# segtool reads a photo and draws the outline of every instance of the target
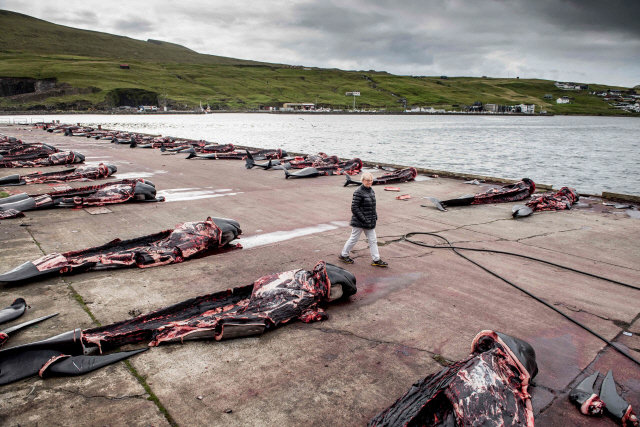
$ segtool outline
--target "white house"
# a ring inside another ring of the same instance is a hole
[[[555,82],[554,85],[559,88],[565,90],[579,90],[588,89],[588,85],[582,85],[572,82]]]
[[[566,104],[570,103],[570,99],[567,97],[561,97],[563,98],[559,98],[556,100],[557,104]]]
[[[533,104],[529,105],[525,104],[520,104],[515,107],[520,107],[521,113],[528,114],[534,114],[535,109],[535,105]]]

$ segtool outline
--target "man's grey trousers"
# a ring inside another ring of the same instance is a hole
[[[365,229],[361,228],[353,227],[352,232],[350,237],[346,243],[342,251],[341,256],[347,257],[355,245],[358,241],[363,231],[367,239],[373,261],[378,261],[380,257],[378,250],[376,232],[375,234],[375,229]]]

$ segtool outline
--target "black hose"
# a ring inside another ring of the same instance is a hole
[[[588,327],[569,316],[543,300],[490,270],[460,253],[458,250],[466,250],[482,252],[489,252],[517,256],[541,262],[568,270],[604,280],[624,286],[639,290],[640,288],[638,287],[595,275],[575,269],[524,255],[514,253],[484,249],[469,248],[453,246],[449,240],[444,237],[434,233],[424,232],[412,232],[403,236],[404,240],[410,243],[425,247],[439,249],[451,249],[458,255],[519,290],[539,302],[550,308],[567,319],[595,336],[609,345],[621,354],[634,362],[640,366],[640,361],[629,354],[624,352],[608,340]],[[410,237],[416,235],[429,235],[444,240],[449,246],[440,246],[428,245],[425,243],[411,240]]]

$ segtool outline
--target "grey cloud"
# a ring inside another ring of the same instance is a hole
[[[99,15],[100,30],[143,39],[152,38],[175,42],[203,53],[270,62],[350,69],[377,69],[399,74],[524,76],[633,86],[640,83],[640,2],[620,0],[520,0],[514,1],[492,0],[313,0],[227,1],[209,2],[197,0],[177,4],[168,0],[157,0],[143,4],[116,0],[108,4],[96,3],[89,9],[86,2],[50,0],[34,0],[28,7],[18,0],[0,0],[6,8],[65,25],[95,30],[95,21]],[[125,19],[139,15],[142,19]]]
[[[598,26],[591,25],[601,14],[596,11],[571,11],[576,8],[575,2],[562,2],[557,8],[548,0],[510,2],[483,0],[471,2],[449,1],[403,1],[400,7],[397,2],[380,0],[366,3],[349,1],[338,4],[330,2],[304,4],[294,7],[288,19],[280,22],[287,35],[274,42],[281,48],[300,52],[304,62],[320,66],[322,61],[365,64],[378,63],[378,67],[393,71],[410,69],[439,70],[445,73],[466,75],[522,73],[535,78],[534,72],[547,75],[563,73],[544,73],[545,68],[561,62],[566,73],[585,78],[585,70],[594,69],[593,61],[603,61],[597,68],[613,67],[633,63],[636,69],[639,64],[629,54],[638,38],[623,37],[622,31],[614,30],[598,35],[598,29],[615,24],[605,19]],[[624,12],[618,9],[616,13],[609,11],[607,16],[614,17]],[[503,52],[502,56],[496,57],[494,52]]]
[[[45,5],[37,10],[40,14],[34,14],[32,8],[25,10],[15,7],[9,7],[11,2],[7,0],[7,8],[27,15],[36,17],[43,20],[54,23],[72,27],[86,29],[98,23],[98,15],[92,10],[77,8],[61,8],[51,4]]]
[[[323,3],[310,3],[300,4],[293,7],[291,13],[291,19],[279,23],[288,26],[319,30],[330,33],[338,34],[351,32],[355,29],[360,29],[373,26],[374,28],[381,24],[390,22],[390,17],[381,13],[369,12],[369,13],[346,7],[342,5],[338,6],[330,2]]]
[[[553,23],[561,29],[600,32],[617,33],[640,36],[640,2],[623,0],[564,0],[560,1],[544,0],[539,0],[526,3],[531,7],[530,11],[538,14],[542,19]]]
[[[142,19],[132,19],[128,20],[121,20],[115,22],[114,27],[118,30],[130,33],[137,34],[148,32],[154,28],[154,24],[152,22]]]
[[[98,17],[96,13],[92,11],[86,10],[82,11],[76,12],[77,19],[78,19],[85,22],[90,24],[94,24],[98,22]]]

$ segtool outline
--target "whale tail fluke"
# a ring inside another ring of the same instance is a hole
[[[195,149],[192,146],[189,150],[183,151],[181,152],[185,153],[188,153],[188,157],[185,159],[191,159],[197,156],[196,153]]]
[[[284,172],[285,170],[285,179],[288,179],[291,175],[288,170],[285,169]]]
[[[246,169],[250,169],[254,167],[255,166],[255,162],[253,157],[249,151],[247,150],[245,150],[247,154],[245,166]]]
[[[443,211],[447,211],[447,210],[439,199],[432,197],[424,197],[433,203],[439,210]],[[420,206],[426,207],[426,205],[422,205]]]
[[[360,184],[358,182],[353,180],[350,175],[347,174],[346,176],[346,180],[343,186],[346,187],[349,185],[356,185]]]

